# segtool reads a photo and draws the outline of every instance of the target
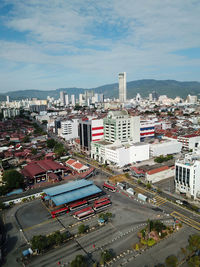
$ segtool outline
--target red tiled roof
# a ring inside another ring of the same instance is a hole
[[[66,164],[71,165],[76,162],[75,160],[71,159],[70,159],[66,161]]]
[[[144,171],[140,170],[139,169],[135,167],[131,167],[131,168],[135,173],[140,174],[144,174]]]
[[[74,164],[73,163],[73,167],[77,169],[81,169],[84,165],[78,162]]]
[[[148,175],[150,175],[160,172],[164,171],[170,168],[167,166],[163,166],[159,168],[158,168],[148,171],[147,172]]]
[[[44,159],[46,160],[34,161],[33,161],[23,168],[23,174],[25,171],[26,175],[26,176],[30,176],[33,177],[37,175],[42,173],[46,173],[47,171],[52,170],[54,171],[60,169],[64,169],[66,168],[62,165],[52,160],[50,160]]]

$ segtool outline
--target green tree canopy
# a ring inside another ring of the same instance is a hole
[[[87,227],[83,224],[81,224],[78,228],[78,232],[79,234],[83,234],[87,229]]]
[[[20,188],[23,184],[24,180],[22,174],[15,170],[8,170],[3,173],[3,177],[2,179],[4,183],[5,181],[6,187],[8,187],[9,189]]]
[[[52,149],[52,147],[53,149],[56,144],[56,141],[53,139],[48,139],[47,142],[47,147]]]
[[[38,249],[40,252],[45,250],[48,246],[48,240],[46,236],[40,235],[38,236],[34,236],[31,240],[31,244],[33,249]]]
[[[100,262],[101,264],[105,264],[105,262],[107,262],[111,260],[112,256],[113,255],[109,252],[111,251],[106,250],[104,251],[102,251],[101,256]]]
[[[200,265],[200,257],[198,256],[194,256],[190,258],[188,262],[188,265],[191,267],[199,267]]]
[[[70,267],[87,267],[87,265],[85,257],[82,255],[77,255],[75,259],[72,261],[70,265],[72,266]]]
[[[54,153],[58,156],[60,157],[61,156],[65,153],[65,149],[63,145],[64,144],[58,143],[57,143],[54,148]]]
[[[178,263],[178,260],[176,256],[175,255],[171,255],[169,256],[165,259],[165,261],[166,267],[176,267]]]
[[[198,250],[200,250],[200,235],[198,234],[193,234],[195,235],[191,235],[188,240],[189,245],[189,249],[194,252]]]

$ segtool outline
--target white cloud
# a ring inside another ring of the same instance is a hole
[[[199,32],[200,22],[199,18],[200,10],[200,1],[177,0],[150,1],[140,0],[118,0],[108,1],[104,0],[98,1],[92,0],[75,0],[71,1],[61,0],[56,1],[52,0],[45,1],[33,0],[5,0],[5,4],[12,3],[13,9],[3,17],[5,26],[25,35],[25,41],[15,40],[0,40],[0,58],[11,63],[20,62],[26,64],[28,71],[34,71],[28,68],[33,63],[35,72],[41,69],[41,63],[46,70],[43,74],[48,76],[49,66],[57,71],[64,67],[71,76],[69,87],[73,83],[72,79],[76,80],[78,86],[93,86],[112,81],[119,71],[127,71],[131,80],[148,77],[157,71],[154,75],[159,77],[160,72],[168,67],[168,74],[173,69],[170,75],[175,75],[173,68],[177,68],[177,80],[182,78],[178,67],[187,66],[200,67],[200,59],[191,59],[184,56],[176,55],[173,51],[200,46],[200,37]],[[83,76],[93,76],[86,82]],[[183,73],[186,79],[191,79]],[[80,77],[79,82],[76,77]]]

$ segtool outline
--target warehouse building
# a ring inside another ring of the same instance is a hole
[[[45,200],[49,201],[49,205],[52,206],[59,206],[72,203],[73,202],[80,200],[86,199],[93,196],[93,195],[97,195],[102,193],[102,190],[98,187],[91,181],[90,181],[84,179],[76,181],[75,181],[65,184],[42,190],[45,194]]]

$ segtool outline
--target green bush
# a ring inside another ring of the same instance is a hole
[[[140,244],[146,245],[147,243],[147,241],[145,239],[141,238],[140,242],[142,243]]]
[[[153,238],[149,238],[147,242],[147,245],[150,247],[156,244],[156,242]]]

